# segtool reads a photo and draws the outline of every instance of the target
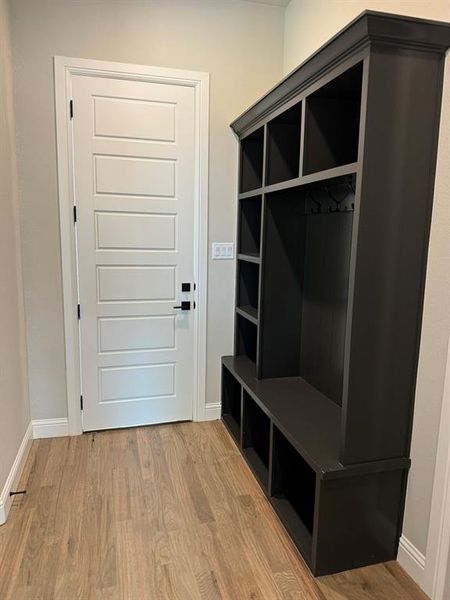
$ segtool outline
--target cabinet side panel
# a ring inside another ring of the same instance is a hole
[[[399,525],[401,521],[403,484],[407,475],[407,471],[391,471],[375,474],[320,481],[319,507],[315,525],[316,529],[313,562],[313,571],[316,576],[323,575],[395,559],[398,547]]]
[[[342,462],[347,464],[408,455],[409,450],[422,312],[423,296],[434,180],[443,70],[443,57],[436,53],[382,46],[373,48],[370,56],[365,141],[362,170],[362,183],[357,232],[357,251],[354,276],[353,305],[349,359],[348,385],[343,397]]]

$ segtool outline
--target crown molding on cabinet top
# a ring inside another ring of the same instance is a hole
[[[243,113],[231,123],[232,129],[240,136],[246,133],[282,103],[300,93],[328,71],[369,45],[378,45],[382,44],[421,51],[437,52],[443,55],[450,46],[450,23],[416,18],[375,11],[366,10],[353,20]]]

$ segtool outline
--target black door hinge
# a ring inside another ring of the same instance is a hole
[[[78,222],[77,221],[77,208],[74,204],[73,209],[73,215],[74,223]]]
[[[79,303],[77,306],[77,312],[78,320],[80,320],[81,316],[81,308]]]
[[[70,119],[73,119],[74,113],[73,104],[73,100],[71,99],[69,103],[69,109]]]
[[[80,407],[82,411],[83,409],[83,395],[80,395]]]

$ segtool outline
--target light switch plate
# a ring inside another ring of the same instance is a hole
[[[232,260],[234,257],[234,243],[212,243],[212,259],[219,260]]]

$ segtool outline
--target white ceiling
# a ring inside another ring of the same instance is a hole
[[[290,0],[246,0],[246,1],[259,3],[266,4],[281,6],[286,6],[289,4]]]

